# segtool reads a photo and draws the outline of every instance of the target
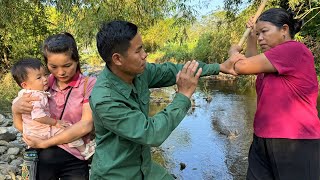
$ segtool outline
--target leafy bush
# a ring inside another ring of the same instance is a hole
[[[148,59],[147,57],[148,62],[153,63],[155,63],[160,62],[160,61],[163,57],[165,53],[161,51],[157,51],[151,54],[148,54]]]
[[[224,62],[228,57],[228,53],[227,53],[231,45],[230,42],[230,36],[228,33],[224,32],[220,32],[216,31],[217,32],[210,33],[206,33],[201,35],[198,41],[198,43],[194,50],[193,54],[195,59],[199,59],[207,63],[214,63],[212,62],[220,63]]]
[[[304,38],[302,42],[304,42],[309,49],[310,49],[314,56],[315,65],[317,74],[319,75],[320,71],[320,44],[319,39],[309,36],[308,36]]]
[[[11,106],[12,100],[16,97],[18,92],[20,89],[20,88],[14,80],[11,75],[11,73],[7,73],[7,74],[3,76],[3,77],[0,81],[0,113],[6,113],[11,112]]]
[[[90,49],[88,51],[84,51],[79,55],[81,55],[80,64],[82,65],[87,64],[93,66],[99,65],[103,63],[103,64],[105,63],[96,50]]]
[[[212,37],[211,33],[205,33],[200,36],[197,44],[193,51],[194,58],[197,59],[198,59],[204,62],[208,62],[208,60],[212,53],[212,44],[211,44],[213,40],[213,35]]]
[[[159,60],[162,62],[169,61],[173,61],[171,60],[178,62],[176,63],[181,63],[185,62],[189,60],[192,60],[192,54],[189,49],[187,45],[185,43],[184,45],[174,44],[173,43],[165,46],[162,50],[166,54]]]

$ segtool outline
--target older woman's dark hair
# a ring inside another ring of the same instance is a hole
[[[70,33],[64,32],[64,33],[53,35],[48,37],[44,42],[42,50],[43,50],[43,54],[45,62],[46,64],[48,61],[48,53],[58,54],[63,53],[70,55],[71,59],[76,62],[78,62],[77,69],[77,71],[81,72],[80,71],[80,57],[79,55],[77,46],[74,38]]]
[[[295,34],[299,32],[303,23],[303,21],[296,19],[294,19],[294,13],[291,11],[289,11],[289,12],[281,8],[272,8],[266,11],[261,14],[257,21],[265,21],[269,22],[273,24],[279,28],[282,28],[283,26],[283,25],[287,24],[289,28],[290,37],[293,39],[295,35]]]
[[[130,46],[130,41],[136,36],[138,29],[138,28],[135,24],[125,21],[112,21],[108,23],[103,23],[99,31],[96,36],[97,44],[97,48],[100,55],[105,62],[109,65],[111,61],[113,53],[118,53],[125,56]]]

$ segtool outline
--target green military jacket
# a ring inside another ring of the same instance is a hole
[[[170,63],[158,64],[150,64],[148,63],[144,72],[135,78],[133,85],[128,84],[112,73],[106,66],[99,76],[91,94],[90,101],[90,105],[93,112],[94,123],[96,135],[96,150],[92,162],[90,180],[101,180],[105,179],[116,180],[133,180],[150,179],[154,180],[167,179],[174,179],[164,168],[152,161],[151,156],[150,147],[161,145],[182,120],[186,114],[191,105],[189,98],[179,93],[176,94],[172,102],[163,110],[152,117],[148,117],[149,109],[150,88],[155,88],[171,86],[176,83],[176,74],[182,69],[183,65]],[[201,76],[219,74],[219,64],[211,64],[207,65],[200,62],[198,66],[204,68]]]

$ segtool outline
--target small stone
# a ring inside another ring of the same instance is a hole
[[[9,148],[7,152],[7,154],[12,155],[18,155],[20,151],[20,149],[16,147],[11,147],[13,148]]]
[[[0,146],[9,146],[9,143],[3,140],[0,140]]]
[[[0,127],[0,140],[3,140],[8,142],[16,139],[16,133],[13,133],[11,129],[9,128],[4,127]]]
[[[177,176],[173,174],[170,175],[175,179],[177,179]]]
[[[186,168],[186,164],[184,163],[180,163],[180,170],[184,170]]]
[[[0,125],[1,125],[5,122],[5,118],[4,115],[0,114]]]
[[[8,148],[5,146],[0,146],[0,154],[4,154],[7,150]]]

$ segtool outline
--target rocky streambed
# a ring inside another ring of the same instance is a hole
[[[21,165],[23,161],[22,155],[26,147],[25,143],[22,140],[22,134],[16,130],[13,126],[12,121],[12,117],[9,115],[4,115],[0,114],[0,180],[22,179],[21,178]]]

